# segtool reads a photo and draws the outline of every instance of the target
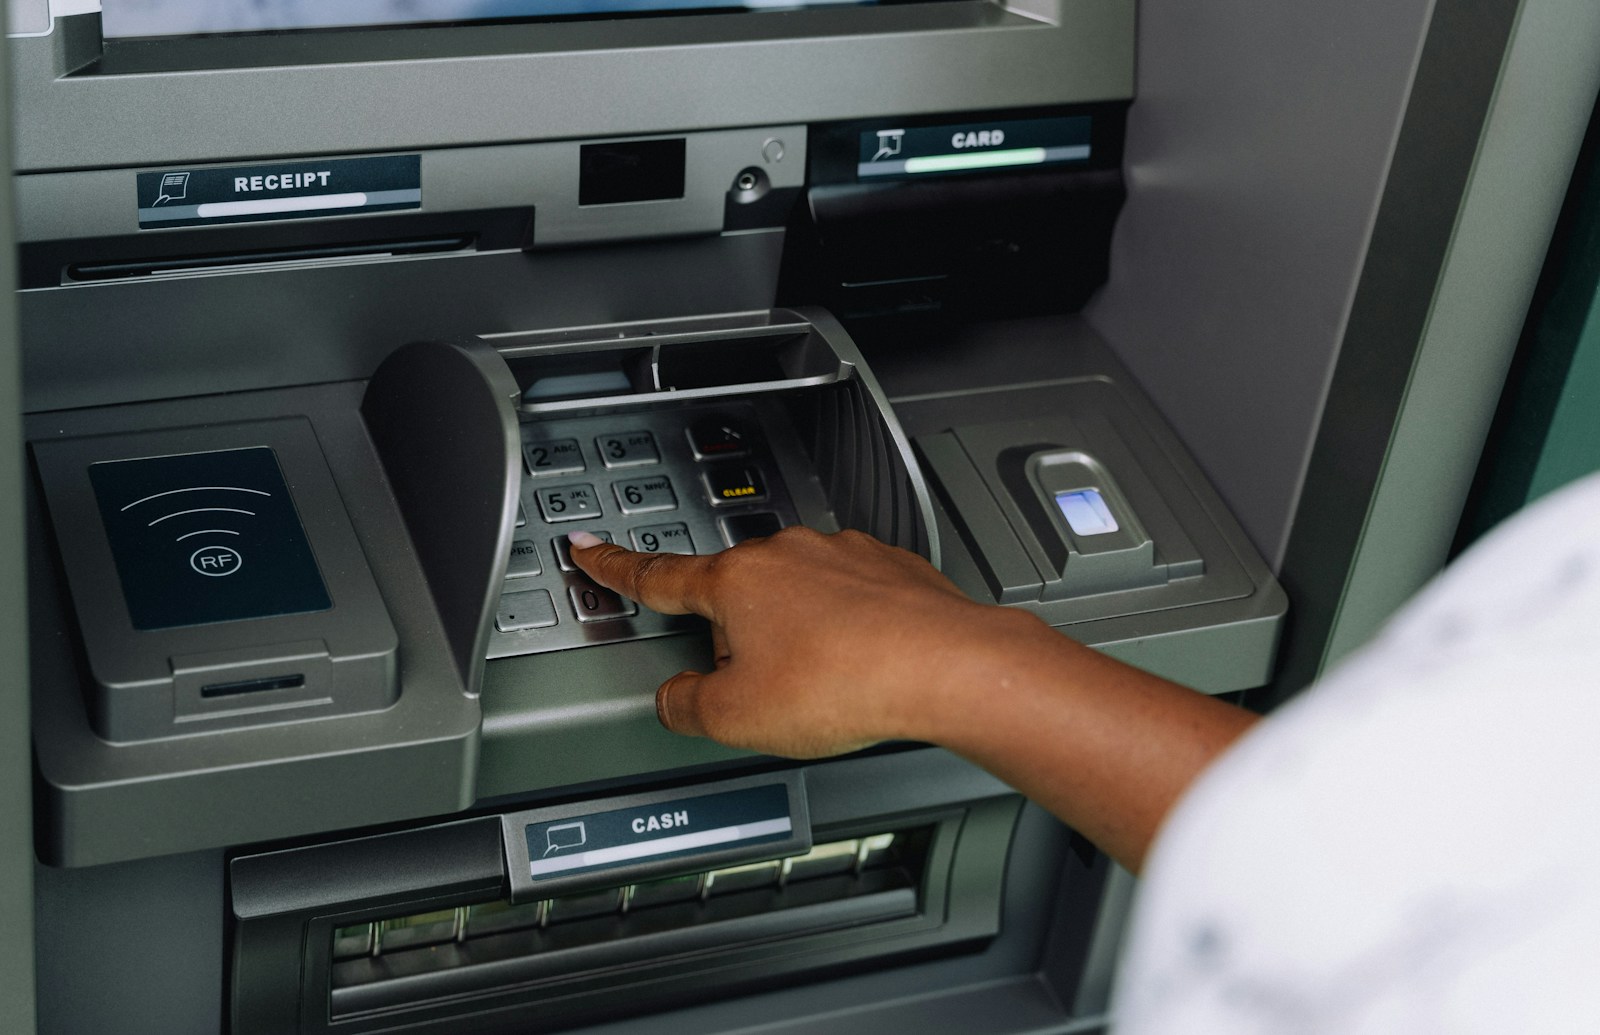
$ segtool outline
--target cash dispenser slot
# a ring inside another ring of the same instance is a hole
[[[432,1033],[557,1030],[739,992],[845,967],[856,969],[979,946],[998,932],[1001,876],[1021,801],[1009,793],[883,816],[860,812],[859,796],[830,793],[819,807],[830,816],[826,827],[811,828],[804,769],[493,815],[367,837],[240,855],[229,862],[235,936],[231,957],[231,1030],[239,1033],[407,1030]],[[574,862],[531,877],[530,863]],[[745,837],[723,841],[731,822]]]

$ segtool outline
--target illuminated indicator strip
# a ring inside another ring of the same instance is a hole
[[[936,173],[1043,164],[1087,159],[1092,151],[1089,145],[1043,148],[1022,148],[992,151],[979,151],[915,157],[897,161],[867,162],[858,164],[858,176],[871,176]]]
[[[709,847],[774,835],[789,834],[792,830],[792,819],[784,817],[751,823],[637,842],[546,859],[538,859],[530,861],[530,875],[535,878],[572,870],[640,859],[682,851]]]
[[[421,194],[420,188],[408,188],[287,197],[270,197],[188,204],[142,207],[138,210],[141,226],[197,220],[216,220],[279,216],[287,217],[324,211],[338,211],[384,207],[414,208],[420,206]]]
[[[366,192],[347,193],[298,197],[265,198],[240,201],[205,203],[197,206],[197,215],[201,218],[214,218],[243,215],[311,211],[363,207],[369,202]]]

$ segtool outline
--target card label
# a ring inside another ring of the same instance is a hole
[[[861,179],[975,172],[1085,162],[1091,157],[1092,119],[1088,116],[1061,117],[952,124],[903,128],[891,126],[869,130],[859,134],[857,176]]]

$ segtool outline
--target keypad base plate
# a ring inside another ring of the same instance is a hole
[[[529,421],[522,426],[523,470],[520,498],[527,522],[514,535],[522,552],[530,541],[538,555],[538,573],[507,578],[502,594],[546,590],[555,606],[556,622],[542,627],[492,632],[487,655],[492,659],[671,634],[705,628],[697,617],[663,615],[600,590],[582,571],[567,570],[556,543],[573,530],[591,531],[640,552],[711,554],[731,546],[728,529],[786,527],[802,523],[830,532],[837,527],[781,404],[771,399],[744,399],[602,415]],[[735,460],[720,455],[697,459],[690,430],[707,422],[728,422],[741,430],[746,448]],[[753,469],[760,485],[758,498],[743,502],[711,498],[712,487],[731,483],[718,472],[728,466]],[[585,609],[580,600],[602,605]],[[519,556],[523,570],[534,566]]]

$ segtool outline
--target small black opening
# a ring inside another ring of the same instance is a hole
[[[277,677],[269,677],[225,683],[202,685],[200,692],[202,698],[210,698],[275,690],[299,688],[305,686],[305,678],[302,673]]]
[[[90,281],[118,279],[236,266],[332,259],[414,255],[466,250],[476,244],[473,235],[454,235],[442,237],[290,248],[222,254],[170,257],[112,262],[73,263],[66,267],[66,279],[70,281]]]
[[[613,142],[581,145],[579,201],[580,206],[674,199],[684,197],[686,143],[684,138]]]

